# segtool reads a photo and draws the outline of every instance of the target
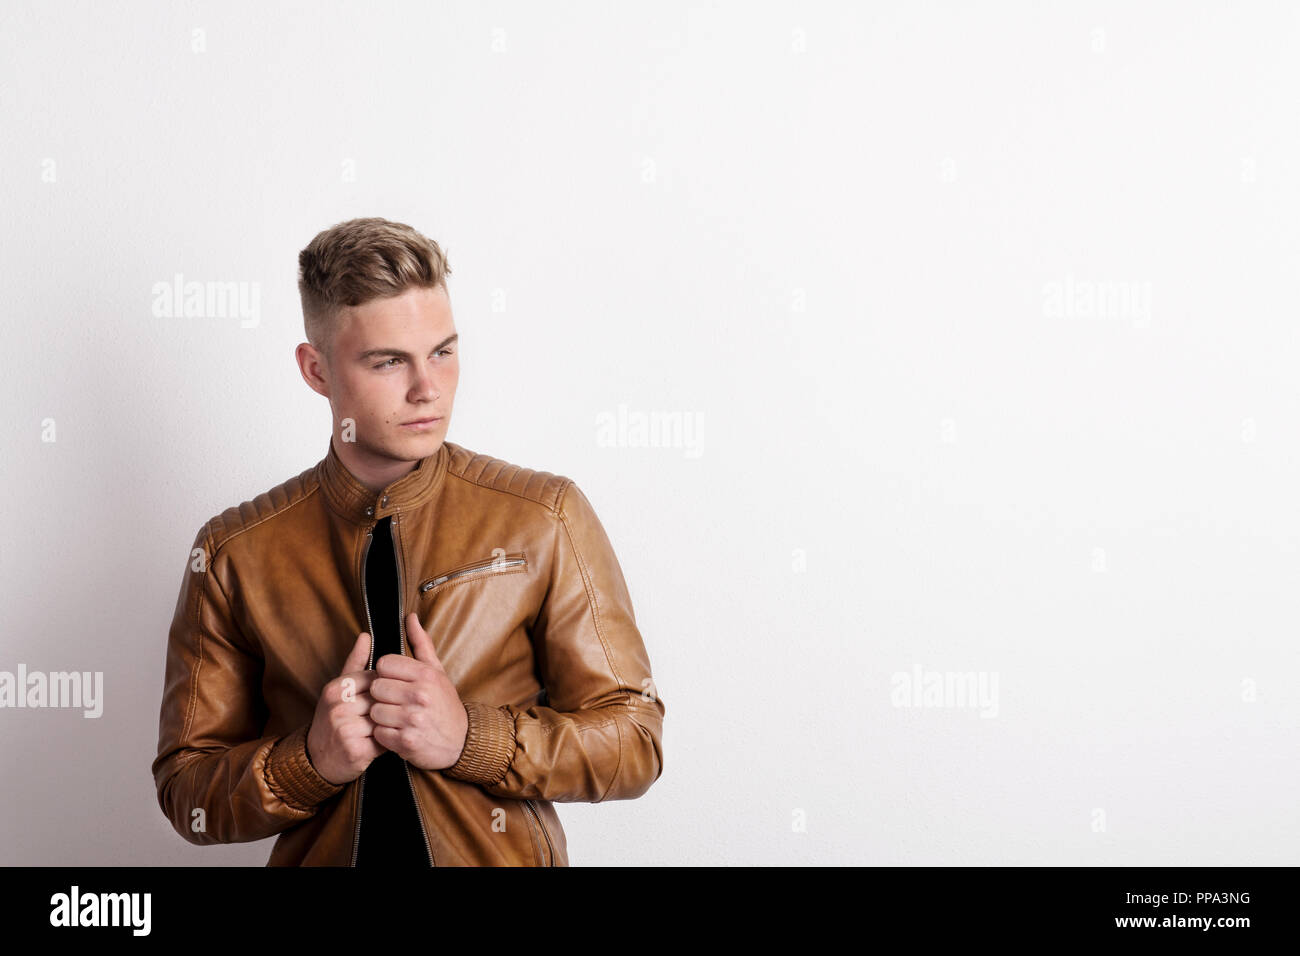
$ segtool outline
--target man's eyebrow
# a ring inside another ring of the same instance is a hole
[[[400,350],[389,348],[377,348],[367,350],[359,354],[358,361],[365,361],[369,359],[382,356],[408,359],[412,357],[410,353]],[[436,352],[459,339],[457,332],[436,345],[431,351]]]

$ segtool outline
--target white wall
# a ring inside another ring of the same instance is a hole
[[[310,467],[328,448],[329,407],[302,382],[291,354],[302,336],[295,255],[317,231],[351,216],[379,215],[416,225],[448,250],[463,369],[450,441],[578,480],[593,502],[621,558],[666,708],[664,776],[636,802],[560,806],[573,863],[1293,864],[1300,862],[1297,805],[1300,405],[1296,394],[1300,26],[1289,4],[663,3],[491,3],[14,3],[0,5],[0,264],[5,536],[0,555],[0,669],[103,671],[104,714],[0,709],[0,864],[264,864],[271,843],[196,849],[173,833],[157,807],[152,777],[165,639],[192,534],[206,518]],[[154,316],[154,285],[184,279],[257,284],[257,318]],[[658,448],[602,444],[598,418],[623,406],[632,414],[683,413],[701,440]],[[898,681],[917,670],[992,680],[986,706],[897,707]]]

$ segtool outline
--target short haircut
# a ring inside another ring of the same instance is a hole
[[[361,305],[371,300],[399,295],[411,288],[446,287],[446,279],[452,272],[440,246],[407,224],[369,216],[341,222],[317,234],[299,254],[298,281],[307,339],[314,347],[328,355],[337,328],[341,307]]]

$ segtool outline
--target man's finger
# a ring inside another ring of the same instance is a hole
[[[348,706],[341,711],[345,714],[360,715],[368,714],[375,701],[371,694],[358,689],[349,695],[346,684],[343,689],[343,702]]]
[[[402,705],[410,701],[413,685],[413,681],[397,678],[386,678],[382,676],[377,676],[371,686],[369,695],[374,703],[378,703]]]
[[[361,632],[346,659],[340,672],[342,674],[347,674],[352,672],[364,670],[369,657],[371,641],[369,633]]]
[[[337,699],[346,703],[351,702],[371,691],[371,685],[375,677],[375,671],[355,671],[334,679],[327,687],[333,689],[332,699]]]
[[[426,670],[420,661],[405,655],[391,652],[376,659],[374,673],[381,677],[402,680],[418,680]]]

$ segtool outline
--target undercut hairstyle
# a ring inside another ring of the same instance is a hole
[[[317,234],[299,254],[298,282],[308,342],[328,356],[338,329],[341,308],[401,294],[411,288],[446,287],[446,278],[452,273],[445,255],[438,245],[407,224],[375,217],[347,220]]]

